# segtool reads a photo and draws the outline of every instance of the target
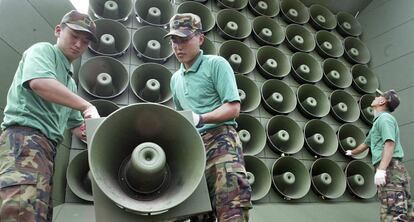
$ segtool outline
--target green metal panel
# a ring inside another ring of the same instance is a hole
[[[21,57],[18,52],[17,52],[5,42],[0,38],[0,64],[1,70],[0,93],[0,107],[4,108],[6,105],[6,101],[7,93],[15,73],[20,57]],[[0,30],[0,34],[1,36],[1,32]]]
[[[408,123],[412,123],[413,121],[413,117],[414,103],[412,103],[412,98],[414,94],[414,87],[409,88],[398,92],[400,99],[401,102],[399,106],[393,113],[396,117],[399,124],[400,125],[404,125]],[[408,144],[413,144],[412,142]]]
[[[61,204],[65,202],[66,177],[66,169],[68,164],[69,152],[69,148],[63,145],[59,145],[57,148],[57,152],[55,158],[55,164],[54,169],[55,169],[53,177],[53,189],[52,194],[53,206],[56,206]]]
[[[412,75],[412,70],[414,70],[414,63],[411,61],[414,61],[414,52],[404,56],[398,59],[393,61],[377,67],[371,70],[377,75],[380,82],[380,87],[383,89],[388,89],[393,88],[396,90],[400,90],[405,89],[409,87],[414,86],[414,75]]]
[[[410,183],[411,187],[410,186],[411,192],[412,194],[414,187],[414,179],[413,181],[414,174],[414,170],[413,172],[414,166],[414,160],[412,159],[408,161],[405,161],[404,164],[406,168],[407,168],[412,179],[411,179]],[[408,148],[411,149],[412,149],[412,145],[411,147]],[[411,201],[413,201],[413,198],[411,198]]]
[[[69,0],[26,0],[27,2],[31,4],[34,9],[47,21],[49,25],[53,28],[58,24],[59,24],[62,17],[65,13],[72,9],[74,9],[73,5],[71,4]]]
[[[404,152],[405,158],[404,156],[405,161],[410,161],[414,160],[414,150],[412,144],[414,143],[413,142],[414,122],[412,122],[406,125],[400,126],[400,135],[401,141],[404,151]],[[414,176],[414,171],[411,170],[414,169],[414,167],[410,167],[412,168],[407,168],[412,171],[409,173],[413,174],[411,175]]]

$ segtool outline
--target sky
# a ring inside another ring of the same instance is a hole
[[[89,0],[70,0],[70,2],[74,5],[75,9],[83,13],[87,13],[88,11]]]

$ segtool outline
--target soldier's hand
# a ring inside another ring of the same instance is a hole
[[[374,183],[378,186],[380,186],[385,185],[386,181],[386,171],[384,170],[377,169],[374,177]]]
[[[85,119],[94,118],[99,118],[100,116],[95,106],[91,105],[83,111],[83,115]]]
[[[346,150],[345,153],[346,156],[352,156],[353,154],[352,155],[352,150]]]
[[[197,114],[193,112],[192,111],[193,121],[196,128],[200,128],[204,126],[204,123],[201,115],[199,114]]]

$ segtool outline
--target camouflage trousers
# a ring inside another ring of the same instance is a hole
[[[0,136],[0,197],[1,201],[0,212],[0,222],[37,222],[52,221],[53,208],[51,206],[51,194],[53,167],[53,161],[55,153],[55,145],[48,140],[45,136],[38,131],[28,127],[14,126],[6,129]]]
[[[398,160],[393,158],[390,163],[386,171],[386,184],[383,186],[378,186],[378,198],[380,202],[380,219],[382,222],[395,221],[413,221],[409,219],[412,215],[413,211],[411,199],[410,184],[410,178],[406,169],[404,165]]]
[[[205,173],[210,197],[212,205],[213,211],[219,222],[247,222],[249,218],[248,210],[252,208],[251,197],[251,188],[247,180],[247,176],[242,149],[241,142],[236,130],[231,126],[222,126],[208,131],[202,135],[203,141],[205,146],[207,159]]]

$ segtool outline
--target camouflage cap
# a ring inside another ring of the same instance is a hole
[[[66,25],[70,28],[74,30],[86,32],[90,34],[91,38],[92,41],[96,42],[98,41],[96,35],[96,26],[95,24],[88,15],[84,14],[81,13],[75,10],[72,10],[63,16],[61,23]]]
[[[172,36],[172,35],[180,37],[185,37],[189,36],[193,33],[202,31],[202,27],[201,20],[199,16],[191,13],[184,13],[182,14],[177,14],[173,16],[170,20],[169,24],[170,30],[168,34],[164,36],[164,38],[168,36]]]
[[[393,89],[384,92],[380,91],[382,90],[376,89],[376,92],[380,95],[384,97],[387,101],[388,107],[390,112],[392,112],[399,106],[400,102],[399,98],[395,90]]]

